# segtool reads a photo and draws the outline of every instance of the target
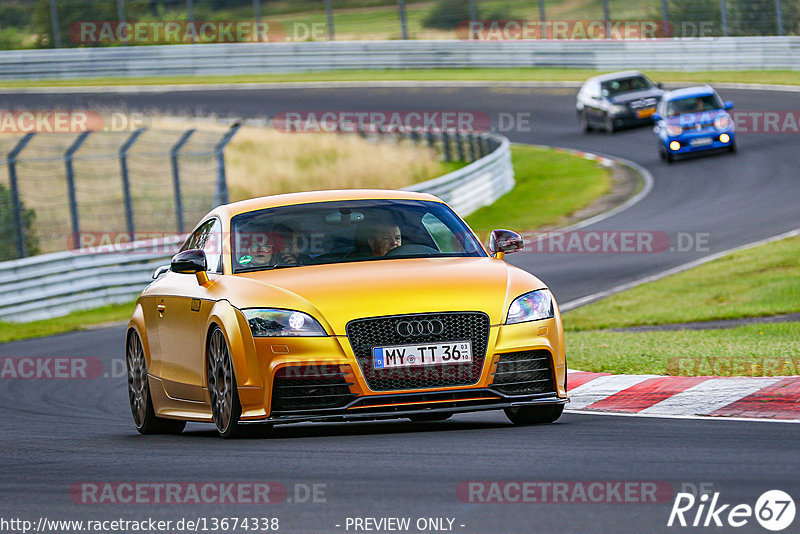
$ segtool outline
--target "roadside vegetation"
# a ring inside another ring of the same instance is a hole
[[[640,286],[566,313],[564,319],[570,368],[598,372],[738,376],[743,375],[800,374],[800,323],[744,324],[735,328],[712,330],[650,331],[610,332],[615,328],[769,316],[800,312],[800,236],[734,253],[688,271]]]
[[[466,221],[485,242],[492,229],[505,228],[521,232],[531,231],[556,225],[565,217],[589,204],[609,191],[611,171],[593,161],[584,159],[571,154],[544,148],[521,145],[512,145],[512,155],[516,184],[514,189],[489,206],[484,207],[467,217]]]
[[[590,77],[610,71],[599,71],[588,69],[534,68],[502,68],[472,69],[443,69],[350,70],[318,72],[217,76],[175,76],[120,78],[100,78],[65,80],[0,80],[0,87],[12,88],[131,85],[200,84],[231,83],[270,83],[388,81],[450,81],[519,82],[523,81],[546,82],[557,82],[582,81]],[[792,85],[800,85],[800,71],[765,70],[761,71],[714,71],[704,72],[658,71],[649,70],[644,72],[655,80],[673,84],[684,83],[746,83]]]

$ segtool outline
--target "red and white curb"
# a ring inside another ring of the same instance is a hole
[[[617,375],[576,371],[568,371],[568,394],[571,400],[567,407],[567,411],[628,414],[662,417],[718,417],[759,419],[777,421],[800,422],[800,377],[692,377],[645,375]]]

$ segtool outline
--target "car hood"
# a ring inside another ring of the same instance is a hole
[[[663,90],[656,88],[652,88],[650,89],[625,93],[611,97],[610,100],[613,104],[623,104],[635,101],[644,98],[653,98],[660,99],[663,94]]]
[[[288,268],[220,277],[219,289],[233,305],[239,308],[269,307],[300,310],[313,315],[337,335],[345,335],[345,325],[351,320],[364,317],[450,311],[482,311],[488,315],[492,324],[499,324],[512,300],[523,293],[546,287],[543,283],[528,273],[495,258],[421,258],[384,260]]]
[[[708,125],[712,124],[718,116],[730,116],[725,110],[715,110],[713,111],[708,111],[684,114],[670,117],[666,120],[669,125],[681,126],[685,127],[695,125],[695,124]]]

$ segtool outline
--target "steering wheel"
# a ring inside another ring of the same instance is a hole
[[[418,244],[405,244],[388,251],[385,255],[386,257],[421,254],[433,254],[438,255],[440,252],[434,248]]]

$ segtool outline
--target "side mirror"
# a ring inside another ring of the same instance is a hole
[[[170,270],[170,266],[162,265],[157,268],[154,272],[152,276],[154,280],[158,278],[163,274],[169,271]]]
[[[502,229],[498,229],[491,232],[489,243],[489,250],[497,258],[502,259],[504,254],[516,252],[522,249],[524,245],[523,239],[521,235],[513,231]]]
[[[725,110],[729,110],[734,108],[734,102],[732,101],[726,101],[724,104],[724,108]]]
[[[658,113],[654,113],[652,116],[652,118],[654,121],[658,121],[662,120],[663,117]]]
[[[177,273],[188,274],[195,274],[199,285],[204,286],[209,283],[209,278],[207,272],[207,262],[205,254],[201,249],[188,249],[177,254],[172,258],[170,270]]]
[[[660,89],[664,90],[663,83],[661,82],[657,82],[656,85],[657,88]]]
[[[207,265],[205,253],[199,249],[188,249],[177,254],[172,258],[170,270],[177,273],[186,274],[194,274],[202,271],[206,271]]]

